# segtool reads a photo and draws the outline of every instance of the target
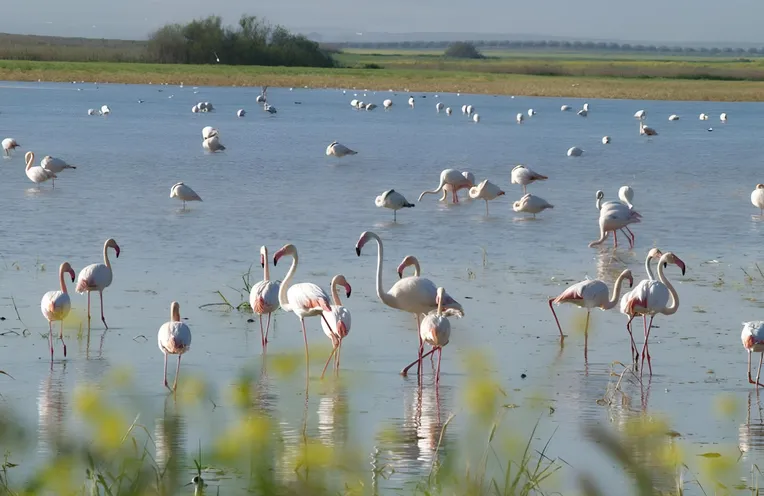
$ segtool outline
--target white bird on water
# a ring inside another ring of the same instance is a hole
[[[602,139],[602,144],[610,144],[611,142],[611,137],[609,136],[604,136]]]
[[[80,294],[87,292],[88,306],[88,329],[90,329],[91,314],[90,309],[90,295],[92,291],[98,291],[100,296],[101,319],[106,329],[108,329],[105,318],[103,308],[103,291],[112,284],[113,274],[111,264],[108,255],[108,249],[112,247],[115,251],[116,258],[119,258],[120,252],[120,248],[113,238],[110,238],[105,241],[103,249],[103,255],[104,263],[100,263],[88,265],[80,271],[76,285],[76,291]]]
[[[181,360],[182,355],[190,349],[192,338],[190,328],[181,320],[178,301],[172,301],[170,309],[171,315],[171,319],[160,327],[157,335],[158,341],[158,346],[164,357],[164,364],[163,385],[168,388],[167,373],[167,363],[169,354],[174,354],[178,356],[175,379],[171,390],[176,391]]]
[[[47,170],[40,166],[34,166],[34,154],[32,151],[28,151],[25,155],[26,166],[25,171],[27,176],[30,180],[38,185],[50,179],[53,179],[57,177],[54,173]]]
[[[408,99],[408,105],[412,108],[414,108],[415,104],[415,100],[413,96]]]
[[[486,215],[489,215],[488,206],[488,201],[493,200],[500,196],[505,195],[505,192],[496,185],[486,179],[476,186],[469,189],[469,197],[473,199],[482,199],[485,201],[486,211]]]
[[[584,103],[582,108],[584,111],[588,113],[590,106],[589,108],[589,103]]]
[[[385,110],[389,110],[393,105],[393,103],[391,99],[387,99],[383,101],[383,106]]]
[[[537,114],[537,112],[533,109],[532,108],[527,111],[528,116],[531,117]]]
[[[43,296],[41,302],[41,312],[49,323],[49,342],[52,362],[54,353],[53,344],[53,336],[52,323],[56,321],[60,321],[60,328],[59,339],[62,341],[64,358],[67,354],[66,345],[63,338],[63,322],[69,313],[71,308],[71,301],[67,289],[64,274],[68,273],[71,277],[71,281],[75,282],[75,273],[71,266],[68,262],[64,262],[59,269],[59,276],[60,290],[46,292]]]
[[[758,183],[756,187],[751,194],[751,200],[752,204],[761,210],[761,216],[764,217],[764,184]]]
[[[524,120],[524,114],[522,113],[517,113],[516,118],[516,120],[518,124],[522,124]]]
[[[480,121],[480,117],[479,114],[475,113],[473,116],[473,120],[476,124],[477,123]]]
[[[239,109],[237,112],[237,117],[244,117],[246,115],[246,111],[243,109]]]
[[[100,110],[102,116],[103,115],[109,115],[111,111],[108,105],[103,105]]]
[[[171,187],[170,198],[176,198],[181,201],[182,201],[183,205],[182,209],[185,210],[186,208],[186,202],[193,201],[203,201],[199,195],[191,188],[182,182],[178,182]]]
[[[330,288],[332,297],[331,311],[323,311],[321,323],[324,333],[329,337],[332,342],[333,348],[322,371],[322,379],[324,375],[332,356],[335,356],[335,371],[338,372],[340,365],[340,356],[342,341],[349,334],[351,327],[351,313],[346,307],[342,305],[337,289],[338,286],[344,286],[347,299],[351,296],[352,288],[343,275],[339,274],[333,277],[330,284]]]
[[[41,167],[49,172],[54,174],[52,179],[53,187],[55,187],[55,174],[61,172],[66,169],[76,169],[76,166],[68,164],[67,162],[59,158],[49,156],[45,156],[40,163]]]
[[[584,152],[584,150],[578,147],[575,146],[568,149],[567,154],[568,157],[580,157]]]
[[[582,117],[587,117],[588,113],[588,110],[582,109],[578,111],[577,114],[578,115]]]
[[[260,262],[264,272],[264,279],[253,285],[250,292],[249,301],[254,313],[259,315],[261,335],[261,343],[264,351],[267,346],[269,328],[270,326],[271,314],[279,308],[279,295],[280,282],[270,280],[268,252],[266,246],[261,246],[260,251]],[[265,329],[263,328],[262,315],[268,315],[267,322]]]
[[[2,140],[2,145],[3,151],[5,156],[10,156],[15,149],[20,146],[17,141],[13,138],[6,138]]]
[[[404,196],[392,189],[382,193],[382,194],[376,197],[375,204],[378,208],[386,208],[394,210],[394,222],[397,222],[397,211],[404,208],[412,208],[416,205],[407,201]]]
[[[677,121],[681,118],[676,114],[673,114],[669,116],[668,120],[671,121]]]
[[[720,120],[722,123],[726,123],[728,119],[727,114],[726,112],[720,114]]]
[[[562,105],[561,107],[561,111],[566,112],[564,111],[569,111],[571,110],[571,106],[569,105]]]
[[[203,149],[209,152],[213,153],[218,151],[222,151],[226,149],[226,147],[220,143],[218,135],[213,135],[203,140]]]
[[[420,342],[430,345],[432,349],[410,364],[401,371],[401,375],[406,375],[408,369],[414,366],[427,356],[437,351],[438,355],[438,360],[435,375],[436,387],[439,383],[442,348],[448,344],[450,339],[451,329],[450,322],[443,312],[442,302],[446,294],[444,287],[439,287],[436,291],[436,295],[437,308],[429,313],[423,318],[419,328]]]
[[[263,110],[273,115],[277,113],[277,108],[267,103],[264,103]]]
[[[654,136],[658,135],[657,131],[653,128],[646,125],[645,125],[643,121],[640,121],[639,126],[640,131],[640,135],[653,136]]]
[[[523,165],[516,165],[511,172],[511,184],[520,184],[523,188],[523,194],[527,193],[527,185],[528,185],[538,180],[545,180],[549,177],[538,173]]]
[[[439,184],[435,190],[429,191],[423,191],[420,195],[418,201],[421,201],[426,194],[435,194],[439,193],[444,189],[446,185],[450,185],[452,193],[452,197],[454,204],[459,202],[457,193],[461,189],[471,188],[474,184],[474,176],[467,172],[463,173],[456,169],[445,169],[440,173]]]
[[[447,107],[445,110],[447,115],[452,115],[452,109],[451,107]]]
[[[644,120],[645,119],[647,114],[645,110],[638,110],[634,115],[635,118],[640,120]]]
[[[529,213],[533,214],[534,219],[537,213],[539,213],[546,209],[553,208],[555,207],[542,198],[531,194],[525,194],[522,198],[513,204],[513,210],[516,212]]]
[[[213,136],[215,136],[219,135],[219,131],[211,126],[207,126],[202,129],[202,134],[203,140],[205,140]]]
[[[326,155],[328,156],[343,157],[349,155],[353,155],[357,154],[357,152],[334,140],[326,149]]]
[[[442,102],[438,102],[436,105],[436,112],[439,113],[443,110],[445,106]]]

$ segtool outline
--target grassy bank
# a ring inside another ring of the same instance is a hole
[[[494,59],[481,62],[455,62],[461,66],[439,66],[450,62],[432,62],[438,66],[429,67],[420,62],[407,62],[398,66],[379,69],[343,68],[332,69],[210,65],[174,65],[123,63],[83,63],[15,61],[0,61],[0,80],[69,82],[74,81],[125,83],[129,84],[154,83],[221,86],[257,86],[329,88],[361,88],[377,90],[420,91],[477,93],[482,94],[632,99],[719,101],[764,101],[764,81],[695,80],[664,77],[642,78],[599,75],[591,76],[582,68],[581,75],[544,75],[510,74],[498,71],[492,72],[477,64],[495,64]],[[570,65],[580,64],[584,68],[592,62],[568,61]]]

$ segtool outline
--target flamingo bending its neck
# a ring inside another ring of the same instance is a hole
[[[473,187],[473,182],[460,171],[456,169],[446,169],[441,172],[439,184],[435,190],[422,192],[419,197],[418,201],[421,201],[426,194],[437,194],[442,191],[446,184],[450,185],[452,189],[452,195],[453,203],[459,203],[457,192],[461,189],[467,189]]]
[[[408,369],[421,362],[421,359],[431,354],[436,351],[438,352],[438,361],[436,371],[436,385],[439,384],[440,367],[442,352],[442,348],[448,344],[450,338],[451,328],[450,323],[443,313],[442,306],[442,301],[445,294],[445,288],[438,287],[436,299],[438,303],[437,309],[429,313],[422,320],[419,331],[421,341],[433,347],[426,355],[422,355],[402,370],[401,374],[406,376]]]
[[[64,274],[67,273],[71,276],[72,283],[75,279],[75,273],[69,262],[63,262],[59,269],[59,276],[60,290],[46,292],[43,296],[41,302],[41,312],[49,323],[49,341],[51,357],[51,361],[53,360],[54,348],[53,350],[52,323],[55,321],[60,321],[60,331],[59,338],[62,342],[64,358],[67,354],[67,349],[63,337],[63,322],[69,313],[71,308],[71,301],[67,289],[65,281]]]
[[[263,280],[252,286],[249,301],[254,313],[258,314],[259,318],[261,334],[261,343],[264,351],[267,346],[268,340],[268,335],[271,318],[271,314],[279,308],[279,295],[280,285],[278,282],[270,280],[268,252],[266,246],[261,246],[260,251],[260,262],[264,272]],[[264,331],[263,327],[263,315],[267,314],[267,323]]]
[[[114,239],[110,238],[104,243],[103,252],[104,264],[92,264],[87,266],[80,271],[76,285],[76,291],[80,294],[87,292],[88,304],[88,329],[90,329],[91,316],[90,307],[90,296],[92,291],[98,291],[100,296],[101,319],[106,329],[109,329],[104,316],[103,303],[103,290],[111,285],[113,277],[112,269],[110,261],[108,257],[108,248],[114,248],[116,258],[119,258],[120,252],[120,248]]]
[[[57,177],[54,173],[45,169],[41,166],[33,166],[35,156],[32,151],[28,151],[25,155],[25,160],[26,164],[25,171],[27,176],[30,180],[38,185],[50,179],[53,179]]]
[[[332,356],[335,356],[335,371],[339,372],[341,346],[344,338],[349,334],[351,326],[351,315],[349,310],[342,305],[338,292],[338,286],[343,286],[346,291],[346,296],[348,299],[351,295],[352,288],[343,275],[335,275],[331,281],[331,288],[332,300],[331,311],[324,311],[321,323],[324,332],[332,342],[333,348],[322,371],[321,379],[324,375]]]
[[[412,255],[409,255],[404,257],[404,258],[397,268],[397,272],[399,276],[399,280],[403,278],[403,273],[406,267],[410,266],[414,266],[414,277],[420,276],[421,271],[419,262],[416,257]]]

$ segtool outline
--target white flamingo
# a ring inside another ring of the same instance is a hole
[[[443,110],[445,106],[444,105],[442,102],[438,102],[436,105],[436,112],[439,113]]]
[[[227,148],[220,142],[218,135],[213,135],[203,140],[203,149],[211,153],[214,153],[219,151],[223,151]]]
[[[547,176],[538,173],[523,165],[516,165],[511,172],[511,184],[520,184],[523,189],[523,194],[527,193],[527,185],[528,185],[538,180],[548,180]]]
[[[472,116],[472,120],[476,123],[478,123],[480,121],[480,117],[478,113],[476,113]]]
[[[43,296],[41,302],[41,311],[43,315],[49,323],[49,341],[51,357],[52,362],[54,353],[53,344],[53,337],[52,323],[56,321],[60,321],[60,331],[59,338],[62,342],[64,358],[67,354],[67,349],[63,337],[63,322],[69,313],[71,308],[71,301],[67,289],[64,274],[68,273],[73,283],[75,279],[75,273],[69,262],[63,262],[59,269],[59,276],[60,290],[46,292]]]
[[[238,118],[239,117],[243,117],[246,115],[246,111],[243,109],[239,109],[236,114]]]
[[[669,116],[668,120],[671,121],[677,121],[681,118],[678,116],[679,115],[673,114]]]
[[[441,202],[446,201],[449,193],[453,194],[454,188],[448,183],[444,185],[441,198],[438,200]],[[462,171],[462,175],[472,184],[475,185],[475,178],[474,174],[469,171]],[[469,198],[469,195],[466,196]]]
[[[76,169],[76,166],[69,164],[63,160],[59,158],[49,156],[45,156],[42,160],[40,166],[44,169],[50,173],[54,174],[51,178],[52,179],[53,187],[55,187],[55,182],[56,174],[61,172],[66,169]]]
[[[10,156],[13,151],[18,147],[20,147],[19,143],[13,138],[6,138],[2,140],[2,145],[3,151],[5,156]]]
[[[639,122],[640,135],[653,136],[654,136],[658,135],[657,131],[653,128],[646,125],[645,125],[643,121]]]
[[[176,198],[181,201],[183,205],[182,209],[185,210],[186,208],[186,202],[193,201],[203,201],[199,195],[191,188],[182,182],[178,182],[171,187],[170,198]]]
[[[699,120],[705,121],[706,120],[709,118],[707,114],[703,113],[702,112],[699,116]]]
[[[600,238],[589,243],[589,247],[597,246],[603,243],[607,237],[607,233],[611,231],[614,233],[614,247],[617,248],[617,236],[615,231],[623,228],[633,223],[637,223],[641,222],[641,215],[627,206],[618,202],[609,202],[601,208],[599,218]],[[633,246],[633,242],[631,238],[626,236],[631,249]]]
[[[652,260],[659,261],[663,254],[658,248],[652,248],[648,253],[645,260],[645,270],[647,275],[647,279],[640,281],[635,289],[647,284],[652,281],[656,280],[650,264]],[[624,307],[619,307],[622,313],[629,318],[626,325],[627,331],[629,333],[630,339],[632,359],[635,363],[639,357],[639,353],[636,344],[634,340],[631,326],[633,319],[639,314],[632,312],[624,311]],[[646,332],[647,326],[647,322],[643,313],[643,322]],[[623,305],[623,298],[621,303]]]
[[[584,154],[584,150],[576,146],[575,146],[568,149],[567,154],[568,157],[579,157]]]
[[[53,179],[57,177],[54,173],[47,170],[40,166],[34,166],[34,154],[32,151],[28,151],[25,155],[26,166],[25,167],[25,172],[28,178],[33,182],[38,185],[50,179]]]
[[[192,339],[190,328],[181,319],[178,301],[173,301],[170,308],[171,316],[170,320],[162,325],[157,333],[158,345],[164,356],[164,364],[163,385],[168,388],[167,373],[167,363],[169,354],[175,354],[178,356],[175,379],[171,390],[175,391],[177,387],[181,358],[183,354],[189,351]]]
[[[357,152],[336,141],[334,141],[328,145],[326,149],[326,156],[334,156],[340,158],[349,155],[353,155],[357,154]]]
[[[584,103],[582,108],[584,111],[588,113],[590,106],[589,108],[589,103]]]
[[[413,96],[408,99],[408,105],[412,108],[414,108],[415,104],[415,100]]]
[[[588,111],[584,109],[582,109],[578,111],[577,114],[578,115],[582,117],[587,117],[588,113]]]
[[[531,194],[525,194],[521,199],[513,203],[513,211],[521,213],[529,213],[533,214],[533,218],[535,218],[537,213],[539,213],[546,209],[554,208],[554,206],[542,198]]]
[[[85,267],[80,271],[76,285],[76,291],[80,294],[87,292],[88,306],[88,329],[90,329],[91,315],[90,308],[90,300],[91,292],[97,291],[100,297],[101,319],[106,329],[109,329],[104,316],[103,303],[103,291],[112,284],[113,274],[111,264],[108,255],[108,248],[114,248],[116,258],[119,258],[120,252],[120,248],[113,238],[110,238],[105,241],[103,249],[103,255],[104,263],[91,264]]]
[[[522,113],[517,113],[516,118],[516,120],[518,124],[522,124],[524,120],[524,114]]]
[[[537,112],[533,109],[532,108],[527,111],[528,116],[531,117],[537,114]]]
[[[383,101],[383,106],[385,110],[389,110],[393,105],[393,103],[391,99],[387,99]]]
[[[424,195],[429,194],[436,194],[442,191],[446,184],[450,185],[452,189],[452,197],[453,203],[459,203],[458,195],[457,194],[460,189],[467,189],[473,186],[473,181],[460,171],[456,169],[446,169],[441,172],[439,185],[435,190],[429,191],[423,191],[419,196],[418,201],[421,201]]]
[[[727,113],[725,112],[720,114],[720,121],[723,123],[727,123],[728,119]]]
[[[219,136],[219,131],[211,126],[207,126],[202,129],[202,136],[203,140],[205,140],[211,137],[215,136]]]
[[[420,276],[421,272],[421,268],[417,258],[412,255],[406,255],[397,268],[397,272],[399,276],[399,279],[403,278],[403,273],[406,267],[410,266],[414,266],[414,276],[416,277]]]
[[[486,215],[489,215],[488,206],[488,201],[493,200],[500,196],[505,195],[505,192],[501,190],[498,186],[485,179],[480,184],[469,189],[469,197],[473,199],[482,199],[485,201],[486,211]]]
[[[331,281],[330,288],[332,296],[332,300],[331,311],[324,311],[321,323],[324,333],[332,342],[333,348],[322,371],[322,379],[324,375],[332,356],[335,356],[335,370],[339,372],[341,347],[343,339],[349,334],[351,327],[351,313],[346,307],[342,305],[337,288],[342,285],[345,289],[347,299],[351,296],[352,288],[343,275],[335,275]]]
[[[382,193],[382,194],[376,197],[375,201],[375,205],[380,208],[386,208],[394,210],[394,222],[397,222],[397,211],[403,208],[412,208],[416,205],[407,201],[403,195],[392,189]]]
[[[610,144],[611,142],[611,137],[609,136],[604,136],[601,141],[602,141],[602,144]]]
[[[758,183],[756,187],[751,194],[751,200],[752,204],[761,210],[761,216],[764,217],[764,184]]]
[[[260,251],[260,262],[264,272],[264,279],[252,286],[249,297],[249,301],[254,313],[258,314],[259,318],[261,334],[261,343],[264,351],[267,346],[269,329],[271,318],[271,314],[279,308],[279,298],[280,282],[270,280],[268,252],[266,246],[261,246]],[[267,323],[264,330],[262,316],[267,314]]]
[[[421,359],[437,351],[438,357],[435,382],[439,384],[442,348],[448,344],[450,339],[451,329],[450,322],[443,313],[442,306],[442,302],[446,294],[444,287],[439,287],[436,291],[437,308],[429,313],[423,318],[419,328],[420,341],[424,344],[430,345],[432,349],[410,364],[401,371],[401,375],[406,375],[409,368],[421,362]]]
[[[647,114],[646,110],[639,110],[634,114],[634,118],[641,120],[643,120],[645,119]]]
[[[452,115],[452,111],[453,112],[451,107],[447,107],[445,110],[447,115]]]
[[[570,111],[572,109],[570,105],[562,105],[560,110],[564,112],[566,111]]]
[[[599,189],[596,193],[596,200],[595,204],[598,211],[601,211],[603,207],[608,208],[612,205],[625,205],[630,209],[634,209],[631,201],[633,198],[633,190],[628,186],[622,186],[619,190],[618,196],[622,203],[611,201],[603,202],[604,196],[604,192]],[[630,239],[630,246],[634,247],[635,236],[628,226],[624,226],[621,230],[621,232]]]
[[[329,325],[323,312],[331,312],[329,297],[323,289],[312,283],[301,283],[290,285],[298,264],[298,255],[295,245],[287,244],[277,251],[274,257],[274,266],[276,266],[279,259],[284,256],[292,256],[292,263],[279,289],[279,302],[282,309],[286,311],[292,311],[300,321],[304,339],[306,362],[306,368],[309,363],[309,357],[307,337],[304,318],[314,316],[319,316]]]
[[[749,322],[744,322],[741,337],[743,345],[747,352],[748,358],[748,383],[756,385],[757,390],[759,386],[764,386],[760,382],[760,378],[762,366],[762,362],[764,362],[764,321],[751,321]],[[751,353],[761,353],[760,362],[755,382],[751,375]]]
[[[103,105],[100,110],[100,114],[105,116],[110,114],[111,111],[108,105]]]
[[[419,337],[419,356],[421,365],[422,348],[423,342],[419,334],[420,326],[420,315],[428,313],[438,307],[437,294],[437,288],[433,282],[423,277],[408,277],[398,280],[388,291],[384,290],[382,283],[383,245],[378,235],[370,231],[362,233],[356,245],[356,253],[360,257],[362,249],[369,240],[376,241],[378,248],[376,279],[376,290],[378,298],[386,305],[395,309],[414,314],[417,322],[416,330]],[[464,316],[464,311],[461,305],[446,293],[440,300],[442,307],[446,309],[443,313],[450,315]]]
[[[266,94],[268,86],[263,86],[261,92],[261,94],[256,97],[256,103],[266,103],[267,99],[266,98]]]

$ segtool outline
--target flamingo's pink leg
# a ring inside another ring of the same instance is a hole
[[[87,313],[88,317],[88,328],[90,331],[91,325],[91,292],[87,290],[88,309]]]
[[[309,356],[307,338],[306,328],[304,323],[304,319],[302,317],[300,320],[304,338],[305,351],[306,363],[306,368],[310,367],[309,366]]]
[[[52,322],[49,321],[49,344],[50,348],[51,362],[53,361],[53,357],[54,353],[52,335]]]
[[[585,328],[585,345],[584,352],[585,362],[589,361],[588,360],[588,331],[590,316],[590,308],[589,310],[588,308],[587,313]]]
[[[105,319],[103,307],[103,295],[102,291],[99,291],[100,299],[101,316],[102,322],[103,322],[106,329],[108,330],[108,326]]]
[[[63,353],[65,358],[67,355],[67,350],[66,345],[64,341],[63,334],[63,329],[64,327],[63,320],[61,320],[60,329],[60,336],[59,336],[63,346]]]
[[[321,378],[322,380],[323,378],[326,370],[331,359],[335,354],[338,348],[338,344],[335,344],[328,358],[322,371]],[[336,359],[335,361],[335,367],[336,365]]]
[[[754,381],[751,375],[751,350],[748,353],[748,380],[750,384],[754,384],[757,388],[760,386],[764,387],[759,381],[759,376],[761,372],[762,361],[764,360],[764,353],[761,354],[759,369],[756,381]]]
[[[265,337],[262,319],[262,315],[260,313],[259,317],[259,321],[261,334],[261,345],[263,348],[264,350],[265,346]]]
[[[614,248],[616,248],[618,247],[617,236],[617,231],[613,230],[614,238]]]
[[[401,370],[400,375],[405,376],[407,376],[408,370],[415,365],[421,361],[422,360],[418,358],[418,359],[414,361]],[[422,359],[425,358],[431,354],[435,351],[435,347],[433,349],[426,353],[422,356]]]
[[[442,347],[439,346],[437,349],[438,349],[438,358],[436,376],[436,385],[439,385],[440,370],[441,360],[442,351]]]
[[[418,354],[417,375],[421,376],[422,372],[422,362],[423,342],[421,336],[420,329],[421,323],[419,314],[416,314],[416,331],[418,338],[419,343]]]
[[[651,359],[648,348],[648,344],[649,334],[651,329],[654,316],[651,316],[651,318],[645,334],[645,341],[643,345],[642,358],[642,365],[644,369],[644,361],[646,355],[647,357],[648,365],[650,373],[652,376]]]
[[[164,386],[169,388],[168,382],[167,379],[167,362],[168,358],[167,354],[163,349],[164,357],[164,375],[163,384]]]
[[[633,232],[627,227],[629,226],[625,226],[625,228],[631,236],[632,240],[632,246],[635,241],[635,236]]]
[[[178,358],[176,370],[176,374],[172,390],[175,391],[177,387],[177,385],[179,374],[181,359],[182,355],[180,354],[179,353]]]
[[[557,317],[553,306],[553,302],[555,298],[550,298],[548,302],[549,304],[550,309],[552,312],[559,329],[561,341],[563,341],[565,336],[564,335],[562,331],[561,326]]]
[[[340,359],[342,343],[343,338],[339,338],[338,347],[338,349],[336,355],[336,359],[335,370],[337,374],[339,373],[340,363]]]
[[[452,189],[453,203],[459,203],[459,201],[457,191],[458,191],[456,187]]]
[[[265,334],[265,340],[264,340],[266,347],[268,343],[268,337],[270,324],[271,318],[271,313],[269,313],[267,319],[266,329]]]
[[[757,387],[760,386],[761,386],[760,379],[762,364],[764,361],[764,353],[761,353],[760,362],[757,374],[756,383],[757,383]]]
[[[636,315],[632,315],[627,323],[627,330],[630,336],[631,346],[631,351],[633,359],[633,363],[638,363],[639,353],[638,355],[636,344],[634,340],[633,335],[631,328],[631,324]]]

